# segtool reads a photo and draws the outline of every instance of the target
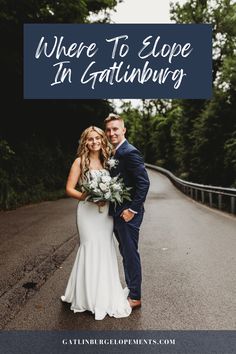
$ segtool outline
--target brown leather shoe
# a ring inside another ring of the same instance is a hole
[[[140,308],[141,306],[141,300],[136,300],[129,298],[128,299],[129,303],[132,309]]]

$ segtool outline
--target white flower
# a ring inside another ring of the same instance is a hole
[[[103,183],[107,183],[108,181],[108,184],[111,180],[111,177],[109,176],[102,176],[101,179]]]
[[[104,194],[105,199],[109,199],[111,197],[111,193],[109,190],[108,192]]]
[[[96,201],[103,201],[105,200],[114,203],[116,209],[117,204],[121,204],[125,200],[131,200],[130,192],[131,187],[126,187],[124,183],[122,178],[118,176],[114,177],[107,176],[106,174],[102,176],[100,175],[95,178],[82,185],[82,189],[88,193],[86,200],[98,202]]]
[[[107,160],[107,164],[109,168],[110,169],[114,168],[119,162],[117,159],[111,158]]]
[[[93,180],[92,180],[90,184],[91,188],[97,188],[98,184],[98,183],[95,179]]]
[[[121,191],[122,189],[120,185],[121,184],[115,183],[114,183],[112,187],[114,191]]]
[[[102,191],[105,192],[109,190],[109,186],[105,183],[99,183],[99,186]]]

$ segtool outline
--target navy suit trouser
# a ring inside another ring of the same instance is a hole
[[[142,277],[140,257],[138,249],[139,233],[141,223],[142,223],[144,211],[143,210],[135,215],[131,221],[126,222],[118,215],[114,217],[114,233],[117,239],[119,245],[119,249],[123,259],[123,263],[126,283],[129,289],[129,298],[138,300],[141,299],[141,285]]]

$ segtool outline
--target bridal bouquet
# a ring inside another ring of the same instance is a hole
[[[115,205],[123,203],[124,200],[130,200],[130,192],[131,187],[126,187],[124,183],[122,178],[118,176],[114,177],[109,176],[105,175],[99,175],[87,182],[82,184],[82,191],[88,193],[86,200],[96,202],[102,201],[106,201],[113,202]],[[103,212],[100,206],[99,207],[99,212]]]

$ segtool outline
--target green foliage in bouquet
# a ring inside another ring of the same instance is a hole
[[[131,201],[130,195],[130,191],[133,187],[127,187],[124,183],[123,179],[119,175],[115,177],[111,177],[106,175],[100,175],[90,179],[86,182],[82,183],[81,190],[88,193],[86,200],[95,202],[102,201],[108,201],[114,203],[115,207],[121,204],[126,200]]]

